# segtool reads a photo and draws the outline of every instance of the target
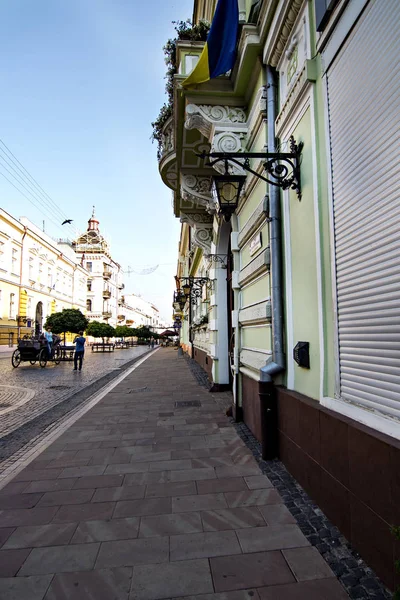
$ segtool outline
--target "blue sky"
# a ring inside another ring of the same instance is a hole
[[[170,190],[164,186],[159,176],[155,144],[150,143],[151,125],[164,101],[165,67],[162,48],[168,38],[174,36],[174,21],[192,17],[193,0],[33,0],[13,0],[0,3],[0,124],[0,138],[66,215],[74,221],[74,228],[85,229],[94,204],[101,228],[111,242],[113,256],[126,270],[130,264],[137,271],[156,264],[161,266],[151,275],[130,275],[125,278],[127,292],[139,293],[156,304],[166,318],[170,320],[180,223],[172,215]],[[46,232],[54,238],[72,231],[60,229],[58,215],[46,208],[42,213],[0,176],[0,206],[15,217],[26,216],[41,227],[44,218]],[[0,172],[11,178],[4,168],[4,160],[0,160]]]

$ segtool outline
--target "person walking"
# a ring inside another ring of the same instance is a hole
[[[82,369],[82,364],[84,356],[84,351],[86,339],[83,335],[83,331],[80,331],[77,337],[75,337],[74,342],[76,344],[75,348],[74,361],[74,370],[76,371],[78,367],[78,361],[79,363],[79,371],[83,370]]]

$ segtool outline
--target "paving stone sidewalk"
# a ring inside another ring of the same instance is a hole
[[[347,594],[317,550],[309,544],[268,478],[262,474],[252,454],[212,396],[195,381],[186,363],[174,349],[162,348],[148,359],[59,438],[0,492],[0,600],[87,600],[153,600],[175,598],[190,600],[345,600]]]

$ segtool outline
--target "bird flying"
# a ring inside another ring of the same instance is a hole
[[[67,219],[63,221],[62,225],[69,224],[71,224],[73,220],[71,219]]]

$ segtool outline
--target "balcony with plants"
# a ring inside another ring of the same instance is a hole
[[[163,48],[166,66],[166,84],[165,89],[167,98],[156,119],[152,124],[153,131],[151,139],[157,143],[157,154],[161,176],[165,184],[172,189],[176,191],[177,181],[177,149],[179,145],[177,135],[177,125],[180,129],[183,124],[178,114],[176,87],[177,80],[182,80],[182,76],[187,74],[185,68],[187,56],[195,57],[200,55],[207,37],[209,26],[208,22],[202,21],[194,26],[188,21],[177,21],[175,25],[176,36],[169,39]]]

